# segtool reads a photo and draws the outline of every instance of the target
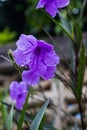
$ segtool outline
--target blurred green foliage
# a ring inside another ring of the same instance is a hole
[[[27,34],[31,33],[35,35],[44,35],[42,30],[42,29],[41,25],[42,26],[48,30],[46,31],[53,32],[53,28],[50,28],[53,26],[54,26],[50,20],[44,13],[39,10],[36,10],[36,6],[38,1],[36,0],[7,0],[3,1],[0,1],[0,31],[4,31],[2,30],[6,27],[9,27],[11,31],[16,31],[18,36],[22,33],[27,33]],[[51,27],[50,26],[51,24]]]
[[[79,18],[80,20],[80,24],[82,28],[83,31],[87,31],[87,25],[86,27],[87,21],[87,12],[86,14],[87,10],[87,0],[81,0],[77,1],[75,0],[71,0],[71,4],[69,5],[68,12],[68,18],[70,22],[73,18],[73,20],[77,20],[79,23]]]
[[[41,37],[39,36],[44,36],[45,34],[42,28],[43,27],[51,34],[53,35],[58,34],[62,34],[62,32],[60,28],[52,22],[44,12],[46,12],[41,10],[43,9],[40,9],[36,10],[36,6],[38,2],[38,0],[1,0],[0,3],[0,33],[1,31],[3,35],[3,32],[4,28],[8,27],[10,32],[12,32],[16,31],[17,37],[15,38],[20,37],[18,36],[22,33],[31,34]],[[64,9],[64,10],[61,9],[64,16],[65,18],[66,16],[67,20],[71,22],[73,18],[74,20],[81,16],[82,7],[84,0],[81,0],[76,2],[76,0],[70,0],[71,4]],[[86,13],[87,11],[87,4],[86,2],[85,9],[84,11],[83,9],[83,17],[81,21],[81,26],[83,30],[87,30],[87,25],[86,27],[87,21]],[[58,15],[54,18],[58,21],[59,21],[59,17]],[[7,40],[8,42],[8,39]]]
[[[4,45],[3,44],[11,41],[15,39],[16,35],[16,32],[10,32],[9,28],[7,27],[1,32],[0,33],[0,45]]]
[[[52,34],[54,33],[54,27],[55,25],[53,23],[44,12],[43,13],[41,9],[36,10],[36,6],[38,2],[38,0],[27,0],[28,4],[28,7],[25,12],[26,19],[26,23],[25,27],[26,25],[25,31],[28,33],[34,33],[32,34],[43,36],[44,34],[42,28],[43,27],[49,32]]]
[[[47,31],[53,35],[54,33],[54,35],[57,34],[62,34],[62,32],[58,25],[53,24],[53,22],[48,18],[46,14],[41,11],[41,8],[40,10],[36,10],[36,6],[38,2],[38,0],[27,0],[28,6],[25,12],[26,22],[26,27],[25,31],[29,33],[32,33],[36,35],[36,34],[40,34],[41,37],[41,34],[44,35],[42,29],[41,25],[42,26],[47,30]],[[80,19],[78,18],[82,16],[81,15],[83,16],[82,20],[81,21],[80,20],[81,24],[83,30],[87,30],[86,26],[87,20],[86,14],[87,10],[87,5],[86,0],[81,0],[76,2],[76,0],[70,0],[70,5],[65,8],[67,9],[62,10],[61,8],[61,10],[64,16],[71,23],[72,19],[76,20]],[[54,18],[58,21],[59,21],[59,17],[58,15]]]

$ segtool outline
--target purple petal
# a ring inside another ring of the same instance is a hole
[[[26,65],[27,63],[28,61],[29,63],[30,58],[28,57],[27,59],[27,55],[29,54],[24,53],[18,49],[16,49],[13,53],[13,55],[17,64],[23,66],[21,65]]]
[[[43,59],[44,57],[42,53],[38,54],[37,55],[38,51],[35,55],[34,53],[31,61],[31,63],[29,63],[29,65],[30,69],[34,70],[38,72],[40,73],[38,74],[42,74],[45,73],[46,69],[47,69],[47,65],[43,63]]]
[[[17,47],[22,51],[26,51],[30,52],[34,47],[35,49],[36,44],[37,46],[37,41],[35,37],[31,35],[28,35],[22,34],[16,44],[17,44]]]
[[[38,4],[36,8],[38,9],[39,8],[44,8],[45,6],[46,11],[53,17],[55,17],[58,11],[58,8],[62,8],[66,6],[70,3],[70,0],[39,0]]]
[[[23,105],[25,102],[28,91],[28,87],[26,83],[24,82],[23,81],[19,83],[15,81],[13,81],[10,86],[10,95],[13,101],[14,99],[16,102],[16,106],[18,109],[22,109]]]
[[[47,12],[53,17],[55,17],[58,11],[58,0],[50,0],[46,5],[45,7]]]
[[[14,100],[17,98],[18,93],[17,89],[18,91],[18,86],[19,86],[18,82],[14,81],[10,84],[10,95],[13,101]]]
[[[48,52],[45,56],[44,54],[44,61],[46,65],[51,67],[52,66],[57,66],[55,65],[60,63],[59,62],[60,58],[58,57],[54,51],[53,51],[49,53]]]
[[[26,99],[27,93],[25,91],[24,93],[20,93],[17,98],[16,104],[16,108],[20,110],[22,109]]]
[[[27,86],[26,82],[23,82],[23,81],[18,84],[20,84],[21,92],[23,92],[27,90],[28,88],[28,84]]]
[[[27,93],[27,84],[25,82],[21,82],[19,83],[15,81],[13,81],[10,86],[10,94],[12,98],[12,99],[16,99],[18,95],[19,94],[26,91]]]
[[[54,47],[52,47],[54,46],[42,40],[37,40],[38,46],[42,48],[41,53],[48,52],[52,51]]]
[[[37,69],[40,75],[44,74],[46,72],[47,68],[47,66],[40,61],[38,63],[38,68]]]
[[[27,83],[22,81],[21,83],[20,81],[18,88],[17,87],[18,95],[20,95],[22,93],[26,93],[28,91],[28,87]]]
[[[34,71],[28,70],[30,71],[23,71],[22,76],[23,81],[27,82],[29,85],[33,86],[39,83],[40,77],[40,76],[38,72],[33,70]]]
[[[70,0],[58,0],[58,8],[62,8],[66,6],[70,3]]]
[[[45,71],[44,75],[41,76],[46,80],[52,79],[54,76],[55,70],[56,72],[56,67],[48,67],[46,73]]]
[[[46,0],[40,0],[37,5],[36,8],[36,9],[41,8],[43,8],[46,3]]]

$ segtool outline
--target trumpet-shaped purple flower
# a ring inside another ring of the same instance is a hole
[[[59,8],[62,8],[68,5],[70,1],[71,0],[39,0],[39,1],[36,8],[38,9],[39,8],[44,8],[45,6],[46,11],[53,17],[55,17],[57,13]]]
[[[26,35],[22,34],[17,42],[17,47],[18,47],[13,53],[16,63],[22,66],[27,66],[29,70],[23,71],[22,76],[23,81],[28,82],[30,86],[31,85],[35,85],[39,82],[40,78],[41,77],[46,80],[53,78],[54,74],[56,70],[56,65],[59,64],[59,58],[56,54],[54,50],[54,49],[53,45],[51,45],[42,40],[37,40],[34,36],[30,35]]]
[[[10,86],[10,95],[13,101],[14,99],[16,102],[16,108],[20,110],[21,110],[25,102],[28,91],[27,86],[28,85],[24,82],[23,81],[19,83],[15,81],[13,81]]]

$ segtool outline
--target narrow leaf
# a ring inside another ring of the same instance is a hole
[[[39,127],[38,130],[42,130],[43,128],[46,117],[44,113],[44,115],[42,119]]]
[[[58,14],[64,27],[67,31],[71,33],[71,30],[69,24],[60,11],[58,11]]]
[[[12,107],[10,113],[10,114],[7,121],[7,130],[12,130],[12,123],[14,110],[13,106],[14,106],[12,103]]]
[[[17,130],[22,130],[22,126],[24,119],[25,114],[27,106],[30,93],[29,91],[25,102],[25,103],[23,107],[23,109],[20,116],[17,128]]]
[[[38,130],[39,127],[45,112],[50,100],[47,100],[45,104],[42,106],[40,110],[36,115],[31,125],[30,130]]]
[[[55,24],[59,26],[62,30],[68,37],[68,39],[69,37],[71,41],[75,44],[75,42],[73,36],[63,25],[59,23],[49,15],[43,10],[41,9],[39,10],[43,11]]]
[[[46,121],[47,122],[44,122],[43,130],[56,130],[52,125],[50,122]],[[15,107],[13,108],[17,111],[14,113],[14,119],[15,123],[19,124],[18,123],[18,122],[20,115],[22,112],[15,108]],[[33,115],[29,114],[30,113],[25,113],[24,120],[26,122],[32,123],[33,119]],[[1,103],[9,108],[11,108],[11,105],[3,101],[0,101]]]
[[[44,124],[43,130],[58,130],[52,126],[52,123],[46,122]]]
[[[74,73],[75,67],[75,65],[74,54],[72,42],[70,42],[69,50],[70,60],[70,67]]]
[[[79,99],[81,98],[82,90],[83,82],[85,69],[86,63],[85,50],[83,43],[82,45],[80,53],[80,56],[78,68],[77,82],[77,95]]]
[[[75,61],[74,56],[73,45],[71,41],[70,44],[69,48],[70,62],[70,67],[73,72],[72,74],[70,70],[70,76],[71,86],[70,87],[73,91],[74,93],[75,85],[75,70],[74,72],[75,68]]]
[[[86,5],[87,0],[83,0],[83,4],[82,4],[80,13],[79,20],[81,21],[83,17],[83,13]]]
[[[26,113],[25,112],[24,122],[29,122],[31,124],[33,122],[34,116],[32,114]],[[47,121],[44,122],[43,130],[57,130],[51,125],[53,124]],[[14,113],[14,120],[16,124],[18,121],[18,119],[20,115],[21,111],[18,111],[16,108],[16,113]]]
[[[76,46],[78,50],[79,51],[82,41],[82,31],[80,25],[81,24],[78,24],[77,20],[75,23],[76,35],[76,44],[77,42]]]

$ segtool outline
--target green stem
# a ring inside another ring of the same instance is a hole
[[[78,95],[76,93],[76,97],[78,101],[79,110],[81,117],[81,122],[82,130],[85,130],[85,125],[83,113],[82,106],[82,99],[80,99],[82,98],[78,99]],[[78,51],[75,47],[75,83],[77,83],[78,69]]]
[[[56,21],[56,20],[46,13],[45,12],[45,11],[41,9],[41,11],[43,11],[55,24],[59,26],[66,35],[70,38],[73,43],[74,45],[75,43],[74,38],[73,37],[69,31],[61,24]]]
[[[85,130],[85,125],[83,113],[82,106],[81,102],[77,103],[79,104],[79,111],[81,116],[81,120],[82,130]]]
[[[27,106],[30,93],[30,91],[29,89],[27,96],[23,109],[21,114],[19,120],[17,128],[17,130],[22,130],[22,126],[24,119],[25,113]]]

